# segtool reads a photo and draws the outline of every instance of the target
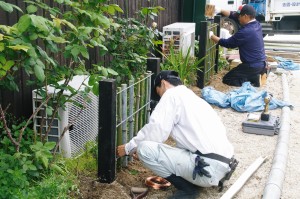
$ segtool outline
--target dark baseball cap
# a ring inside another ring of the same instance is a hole
[[[242,5],[241,5],[237,11],[237,14],[240,15],[247,15],[255,17],[256,16],[256,12],[253,6],[246,4]]]
[[[152,91],[153,93],[153,100],[158,101],[159,101],[160,97],[157,93],[156,91],[156,87],[161,84],[161,80],[165,80],[167,81],[171,79],[176,79],[180,80],[180,78],[178,72],[170,70],[164,70],[157,74],[157,75],[154,80],[154,83]]]

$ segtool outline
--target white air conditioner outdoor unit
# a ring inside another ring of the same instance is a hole
[[[75,119],[74,123],[64,135],[59,145],[59,152],[61,152],[64,157],[74,157],[80,154],[84,149],[86,143],[90,141],[95,141],[98,134],[98,97],[91,92],[87,95],[91,100],[91,102],[86,102],[83,97],[78,94],[72,97],[71,100],[73,100],[80,104],[85,106],[85,107],[80,114],[81,108],[77,106],[70,102],[67,103],[65,110],[60,108],[57,116],[52,123],[50,132],[47,137],[48,141],[52,141],[57,142],[62,133],[64,128],[71,122]],[[44,116],[43,122],[43,126],[42,133],[44,133],[48,127],[50,122],[51,116],[47,116],[44,106],[37,114],[34,120],[34,129],[39,132],[41,125],[42,119]],[[76,76],[72,79],[68,85],[72,87],[77,90],[80,89],[84,89],[88,81],[88,76]],[[37,94],[36,90],[32,90],[33,108],[33,112],[40,106],[42,102],[41,97]],[[59,90],[54,90],[56,89],[48,85],[47,90],[48,94],[55,94],[59,92]],[[63,95],[70,95],[70,92],[64,91]],[[58,84],[61,84],[65,81],[62,81]]]
[[[176,53],[177,52],[181,50],[182,50],[183,55],[186,56],[189,48],[191,48],[190,51],[190,56],[194,57],[195,36],[195,23],[186,23],[178,22],[163,27],[163,50],[164,54],[168,55],[170,50],[170,45],[172,45]]]

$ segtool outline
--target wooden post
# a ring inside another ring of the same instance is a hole
[[[100,182],[105,183],[109,183],[113,182],[116,178],[116,118],[116,84],[115,80],[110,79],[106,79],[99,82],[99,123],[98,146],[98,177]]]

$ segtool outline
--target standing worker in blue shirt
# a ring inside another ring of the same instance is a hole
[[[229,48],[239,48],[240,60],[243,62],[228,72],[223,78],[223,83],[228,85],[235,86],[241,86],[244,82],[249,81],[251,82],[253,86],[260,87],[260,75],[266,72],[266,58],[264,46],[262,28],[259,22],[255,20],[256,13],[255,9],[250,5],[245,4],[245,5],[240,6],[239,10],[235,12],[218,9],[216,7],[216,12],[228,17],[238,22],[242,27],[234,35],[227,39],[222,39],[214,35],[212,31],[210,31],[209,36],[213,41],[224,47]]]

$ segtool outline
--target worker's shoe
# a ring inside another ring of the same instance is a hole
[[[172,196],[168,197],[168,199],[195,199],[199,196],[200,192],[199,187],[191,183],[179,176],[172,174],[172,175],[166,178],[172,184],[178,189]]]
[[[258,75],[254,75],[251,79],[250,77],[249,80],[252,86],[256,87],[260,87],[261,85],[261,76],[259,73]]]

